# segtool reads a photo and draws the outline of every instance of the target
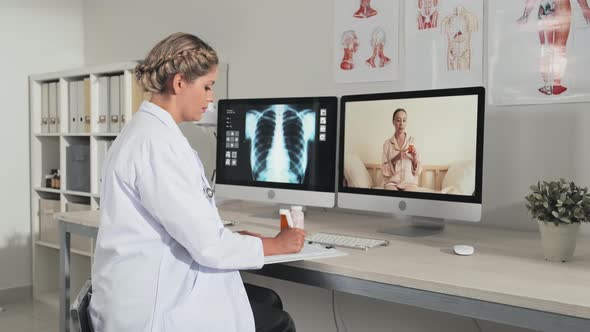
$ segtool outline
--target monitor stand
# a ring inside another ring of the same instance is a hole
[[[407,219],[409,224],[410,225],[402,225],[394,227],[390,227],[385,229],[380,230],[377,232],[393,235],[397,235],[411,237],[423,237],[432,235],[440,233],[443,231],[445,226],[444,219],[438,218],[422,217],[412,216]]]

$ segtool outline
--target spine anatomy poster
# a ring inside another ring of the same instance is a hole
[[[405,0],[405,13],[406,85],[407,89],[419,89],[442,88],[482,85],[483,81],[483,0]]]
[[[562,102],[581,102],[590,100],[590,16],[589,0],[490,0],[489,83],[491,102],[498,105],[539,104]]]
[[[399,49],[399,0],[335,0],[334,5],[335,24],[333,65],[336,83],[342,83],[381,81],[392,81],[398,79]]]

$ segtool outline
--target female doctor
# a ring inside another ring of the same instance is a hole
[[[251,233],[237,234],[223,227],[198,155],[190,146],[177,124],[184,121],[198,121],[214,97],[212,88],[216,79],[218,59],[215,50],[194,35],[176,33],[159,42],[135,70],[140,86],[153,93],[151,100],[143,104],[112,145],[104,163],[101,202],[101,222],[97,240],[92,276],[93,292],[90,305],[90,314],[96,332],[143,331],[255,331],[294,331],[294,324],[287,313],[270,318],[276,311],[253,312],[238,270],[263,267],[264,256],[298,252],[303,246],[305,231],[293,228],[283,231],[273,238],[264,238]]]

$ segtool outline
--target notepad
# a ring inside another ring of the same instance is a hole
[[[303,260],[307,260],[325,258],[342,256],[349,255],[345,252],[341,251],[334,248],[327,248],[319,244],[311,244],[305,243],[304,247],[299,253],[291,254],[278,255],[268,256],[265,257],[265,264],[269,264],[289,262]]]

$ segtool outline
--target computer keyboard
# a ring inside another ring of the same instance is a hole
[[[339,247],[343,247],[357,249],[361,249],[365,250],[379,246],[385,246],[389,245],[389,241],[385,240],[359,237],[343,235],[328,233],[316,233],[306,237],[306,241],[313,243],[319,243],[323,245]]]
[[[238,224],[240,222],[233,220],[221,219],[221,221],[224,227],[225,226],[233,226]]]

